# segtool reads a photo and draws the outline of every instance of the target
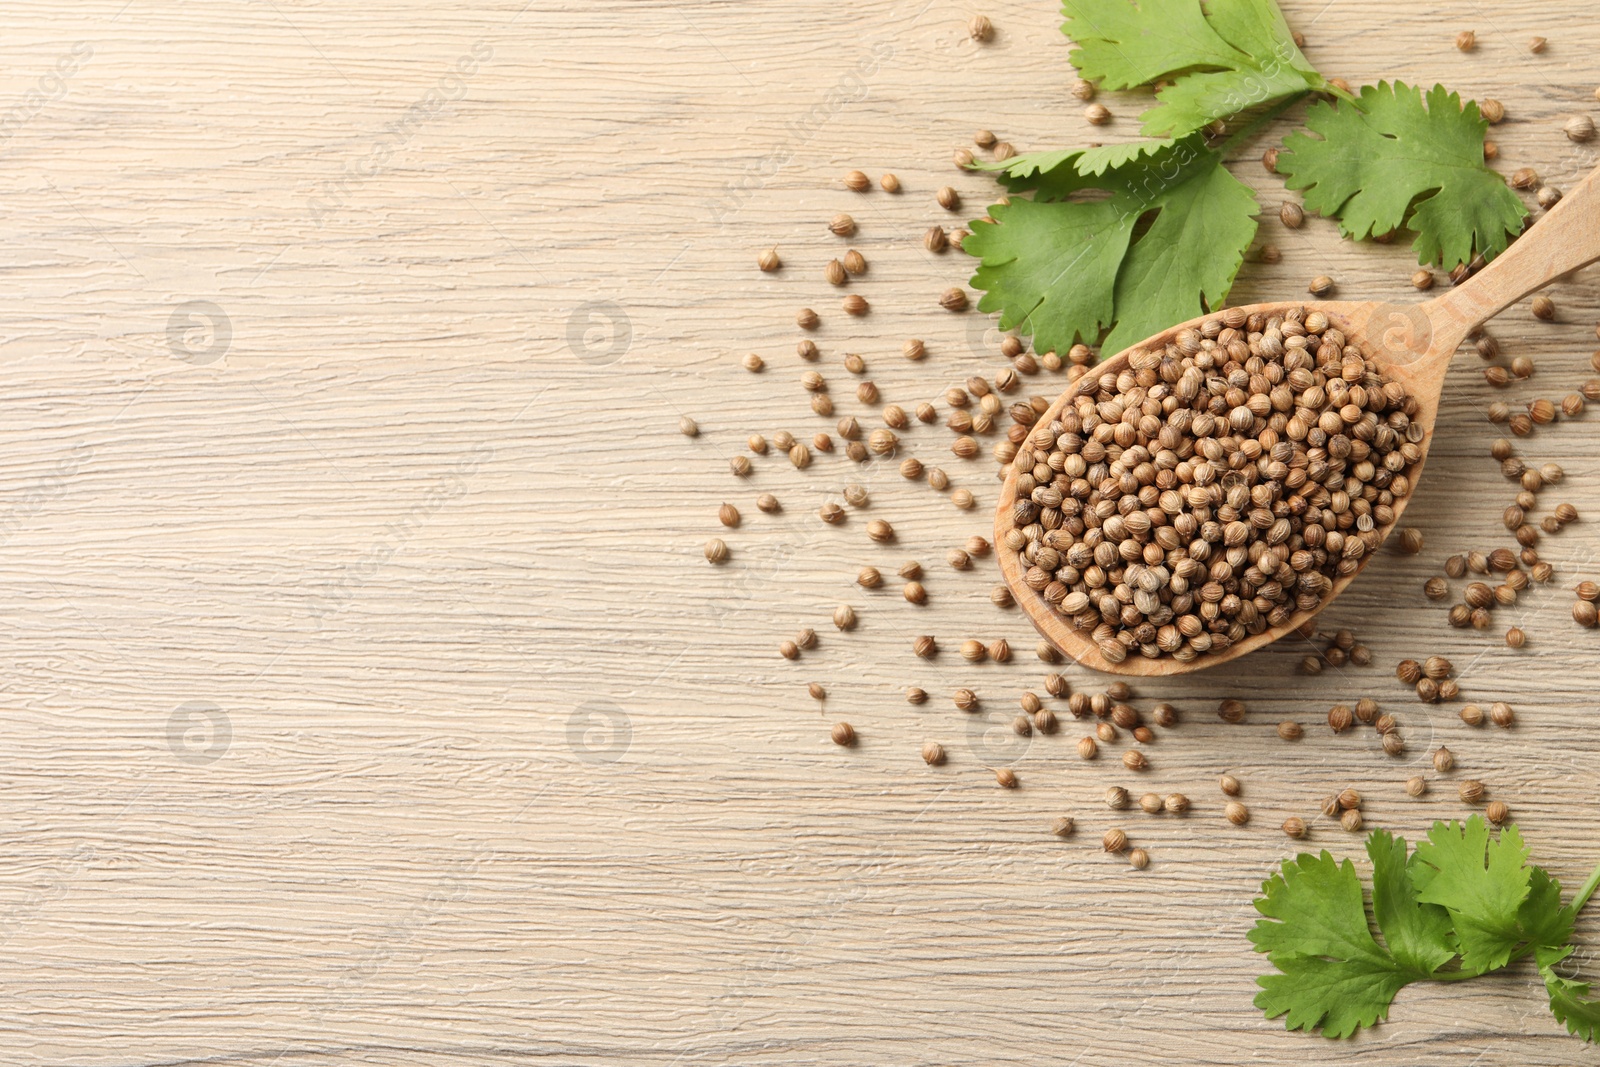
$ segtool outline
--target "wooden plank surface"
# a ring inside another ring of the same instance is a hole
[[[0,794],[0,1060],[14,1065],[829,1064],[1356,1062],[1566,1064],[1587,1054],[1549,1018],[1530,970],[1461,987],[1405,990],[1389,1024],[1350,1044],[1288,1034],[1251,1008],[1250,896],[1287,843],[1274,827],[1348,783],[1367,794],[1369,821],[1411,835],[1462,809],[1447,778],[1417,802],[1400,789],[1440,743],[1512,807],[1538,856],[1571,885],[1598,857],[1595,635],[1570,623],[1570,584],[1594,575],[1597,437],[1582,420],[1542,429],[1521,451],[1568,472],[1542,503],[1572,500],[1586,519],[1540,546],[1559,578],[1498,613],[1491,632],[1453,631],[1419,589],[1447,553],[1503,544],[1498,514],[1512,494],[1487,455],[1491,391],[1464,352],[1412,518],[1428,539],[1416,558],[1387,551],[1329,614],[1374,650],[1375,666],[1296,675],[1305,646],[1272,649],[1218,672],[1139,685],[1137,705],[1170,698],[1189,713],[1140,778],[1072,755],[1080,727],[1022,740],[1006,730],[1018,693],[1042,686],[1027,624],[988,602],[993,560],[957,574],[943,554],[988,524],[994,465],[950,457],[943,426],[908,430],[906,448],[977,494],[970,513],[880,462],[859,470],[836,452],[801,473],[770,457],[742,482],[726,466],[750,432],[825,430],[796,382],[794,311],[810,304],[840,413],[858,413],[841,353],[861,352],[886,402],[939,401],[945,386],[1001,365],[987,320],[934,306],[970,264],[920,248],[938,185],[955,183],[976,213],[991,190],[947,162],[981,125],[1029,150],[1089,140],[1050,3],[995,0],[991,45],[965,39],[971,6],[940,0],[863,0],[855,5],[384,0],[374,5],[21,0],[8,9],[3,111],[6,412],[0,428],[0,542],[8,768]],[[1592,107],[1600,12],[1580,5],[1289,1],[1284,6],[1319,70],[1359,83],[1396,77],[1504,100],[1500,162],[1569,186],[1600,160],[1560,134],[1562,119]],[[1411,299],[1409,249],[1345,243],[1325,219],[1288,232],[1274,218],[1282,186],[1255,161],[1261,141],[1234,168],[1263,194],[1262,240],[1283,249],[1281,265],[1247,264],[1233,298],[1271,299],[1330,273],[1343,297]],[[1586,378],[1600,306],[1588,271],[1554,286],[1555,324],[1515,307],[1492,327],[1508,353],[1533,356],[1539,373],[1503,398],[1562,397]],[[1451,705],[1421,706],[1392,677],[1397,659],[1433,653],[1454,659],[1466,698],[1515,704],[1516,728],[1469,730]],[[842,246],[823,226],[840,209],[858,216],[871,316],[846,320],[820,271]],[[1317,726],[1330,703],[1368,695],[1402,718],[1409,753],[1388,760],[1370,732],[1335,737]],[[873,546],[857,513],[836,530],[813,516],[851,480],[865,485],[899,543]],[[1107,784],[1187,792],[1195,809],[1184,821],[1104,810]],[[929,605],[851,586],[858,565],[926,564]],[[721,569],[700,558],[723,500],[747,516]],[[949,652],[967,635],[1012,640],[1016,661],[970,668]],[[851,166],[900,175],[903,194],[851,196],[836,181]],[[1094,847],[1114,823],[1153,855],[1139,874]],[[1251,826],[1221,820],[1220,772],[1243,778]],[[820,647],[791,665],[775,646],[801,624],[821,631]],[[1134,136],[1137,103],[1111,94],[1109,138]],[[1249,721],[1225,727],[1210,712],[1224,695],[1249,701]],[[1358,842],[1317,818],[1310,843],[1348,853]],[[983,715],[961,716],[948,697],[961,684],[981,693]],[[908,650],[915,633],[937,634],[946,653],[921,663]],[[753,260],[775,243],[789,266],[763,276]],[[850,752],[826,739],[841,718],[862,737]],[[848,636],[827,621],[842,602],[862,617]],[[1014,765],[1022,788],[997,790],[988,767]],[[949,746],[946,767],[921,764],[923,739]],[[927,339],[924,364],[897,355],[906,336]],[[1521,653],[1499,643],[1513,620],[1531,635]],[[1285,717],[1309,727],[1299,745],[1276,739]],[[1064,842],[1046,830],[1064,812],[1081,828]],[[934,694],[920,709],[899,697],[908,683]],[[770,490],[785,511],[764,517],[753,499]],[[1461,28],[1478,30],[1476,53],[1453,49]]]

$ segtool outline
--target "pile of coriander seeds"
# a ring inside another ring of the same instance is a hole
[[[1426,427],[1412,421],[1418,405],[1400,383],[1382,375],[1354,338],[1347,338],[1320,313],[1295,307],[1278,317],[1230,309],[1178,334],[1163,350],[1135,352],[1123,372],[1091,372],[1060,416],[1033,430],[1014,458],[1018,491],[1006,544],[1029,564],[1024,581],[1079,630],[1089,631],[1108,662],[1120,662],[1131,654],[1189,662],[1317,609],[1338,579],[1357,571],[1394,522],[1394,505],[1407,496]]]

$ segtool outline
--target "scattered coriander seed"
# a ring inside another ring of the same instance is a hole
[[[1442,656],[1434,655],[1427,658],[1422,665],[1422,672],[1426,677],[1436,680],[1440,680],[1450,676],[1453,672],[1453,666],[1449,660]]]
[[[848,280],[846,271],[842,263],[837,259],[831,259],[825,267],[825,280],[835,286],[843,286]]]
[[[914,560],[909,560],[901,565],[897,572],[900,577],[907,580],[916,580],[922,577],[923,571],[920,563]]]
[[[1014,606],[1015,600],[1008,586],[1004,583],[999,583],[992,588],[990,595],[991,602],[997,607],[1004,609]]]
[[[904,598],[909,602],[916,605],[926,604],[928,598],[926,590],[923,584],[917,581],[912,581],[905,584],[903,591]]]
[[[1428,599],[1436,601],[1441,600],[1449,595],[1449,589],[1448,584],[1444,578],[1436,576],[1427,580],[1424,584],[1424,592]]]
[[[1584,579],[1575,585],[1574,592],[1578,599],[1591,602],[1600,600],[1600,583]]]
[[[1458,793],[1460,798],[1464,803],[1472,804],[1476,803],[1482,799],[1486,791],[1483,783],[1475,779],[1467,779],[1458,784]]]
[[[953,187],[945,186],[939,189],[936,194],[936,200],[940,207],[949,211],[959,211],[961,206],[961,197]]]
[[[738,477],[747,477],[752,471],[753,467],[747,456],[737,454],[729,458],[729,465],[731,473]]]
[[[1435,277],[1431,270],[1421,269],[1412,274],[1411,281],[1412,286],[1421,292],[1431,289],[1435,283]]]
[[[831,738],[834,744],[843,747],[852,746],[856,740],[856,732],[848,722],[839,722],[834,724],[831,730]]]
[[[1548,210],[1552,208],[1560,201],[1562,194],[1558,188],[1546,184],[1537,191],[1535,199],[1541,209]]]
[[[958,709],[964,711],[973,711],[978,705],[978,700],[976,695],[971,689],[959,688],[953,694],[953,702]]]
[[[1109,109],[1100,103],[1091,103],[1083,110],[1083,116],[1086,122],[1093,126],[1101,126],[1110,123],[1112,115]]]
[[[951,503],[959,509],[964,510],[970,510],[975,504],[975,497],[970,491],[964,488],[959,488],[951,492],[950,497]]]
[[[740,524],[741,518],[738,510],[733,504],[725,503],[720,506],[718,516],[720,523],[726,527],[736,527]]]
[[[1075,828],[1075,823],[1072,818],[1063,816],[1055,819],[1052,824],[1051,831],[1055,836],[1064,837],[1071,835]]]
[[[837,629],[844,631],[848,631],[854,628],[857,623],[856,612],[848,605],[841,605],[833,612],[833,622]]]
[[[1122,830],[1113,828],[1105,831],[1102,840],[1102,847],[1105,852],[1114,854],[1123,852],[1126,848],[1128,841],[1126,833]]]
[[[878,568],[867,565],[859,569],[856,581],[859,586],[866,589],[875,589],[880,587],[882,583],[882,576]]]
[[[1452,772],[1455,766],[1455,758],[1448,748],[1441,746],[1432,755],[1432,760],[1435,770],[1442,773]]]
[[[915,638],[913,642],[913,651],[919,658],[932,659],[937,653],[937,643],[933,635],[922,635]]]
[[[1495,125],[1503,121],[1505,114],[1504,105],[1499,101],[1492,98],[1486,98],[1478,103],[1480,114],[1490,125]]]
[[[826,697],[826,690],[820,683],[812,682],[808,686],[808,693],[814,700],[823,701]]]
[[[1284,820],[1281,826],[1282,831],[1289,837],[1296,840],[1304,838],[1308,831],[1307,825],[1302,818],[1292,816]]]
[[[1070,94],[1075,98],[1084,102],[1092,101],[1096,94],[1096,88],[1093,83],[1083,78],[1077,78],[1069,89]]]
[[[843,310],[851,316],[858,317],[866,315],[870,309],[870,305],[866,299],[858,294],[850,294],[844,298],[841,304]]]
[[[1047,639],[1040,639],[1036,645],[1036,655],[1043,663],[1054,664],[1061,662],[1062,657],[1060,652]]]
[[[948,249],[949,241],[946,232],[942,226],[935,225],[928,228],[924,235],[923,240],[924,247],[931,253],[942,253]]]
[[[1404,785],[1405,791],[1408,796],[1415,798],[1423,796],[1427,790],[1427,786],[1426,779],[1419,775],[1408,778]]]
[[[1098,755],[1098,744],[1093,737],[1085,736],[1078,741],[1077,750],[1081,759],[1088,760],[1095,760]]]
[[[1327,721],[1330,728],[1334,733],[1342,733],[1353,725],[1354,717],[1350,707],[1342,704],[1338,704],[1331,707],[1327,715]]]
[[[1352,787],[1348,787],[1337,794],[1338,807],[1342,810],[1358,809],[1362,806],[1363,799],[1358,791]]]
[[[868,176],[860,170],[851,170],[844,175],[842,182],[846,189],[856,192],[864,192],[871,188],[871,182]]]
[[[704,550],[705,559],[710,563],[719,564],[725,562],[729,555],[728,545],[720,538],[713,537],[706,542]]]
[[[1281,205],[1279,214],[1282,224],[1286,227],[1292,229],[1300,229],[1304,222],[1304,211],[1300,204],[1291,201],[1286,201]]]
[[[907,702],[913,705],[920,705],[926,702],[928,698],[926,691],[919,687],[911,686],[905,690]]]
[[[1342,813],[1339,819],[1341,828],[1350,833],[1358,832],[1363,828],[1364,820],[1361,811],[1357,809],[1350,809]]]
[[[950,287],[942,295],[939,300],[940,306],[949,311],[958,312],[966,310],[968,306],[968,298],[964,290],[959,287]]]
[[[845,513],[842,507],[836,503],[830,501],[824,504],[819,508],[818,515],[825,523],[836,524],[843,522],[845,518]]]
[[[1467,570],[1467,563],[1465,555],[1457,554],[1445,559],[1445,573],[1451,578],[1459,579],[1465,575]]]
[[[805,469],[810,465],[811,459],[810,449],[804,443],[795,443],[788,451],[788,457],[795,469]]]
[[[815,648],[818,643],[818,637],[816,631],[809,627],[802,627],[797,633],[794,640],[799,648],[809,650]]]
[[[1137,870],[1142,870],[1147,868],[1149,864],[1149,856],[1147,850],[1140,848],[1133,848],[1127,854],[1128,862],[1131,867]]]
[[[1596,125],[1588,115],[1578,115],[1568,120],[1563,127],[1563,131],[1569,140],[1578,143],[1584,143],[1593,139],[1596,132]]]
[[[1489,717],[1491,722],[1498,727],[1507,728],[1514,724],[1515,718],[1514,712],[1510,705],[1504,702],[1495,702],[1490,706]]]
[[[1148,768],[1148,760],[1143,753],[1135,749],[1129,749],[1123,753],[1122,760],[1125,767],[1132,771],[1142,771]]]
[[[864,507],[869,503],[870,499],[868,492],[863,486],[852,482],[844,489],[844,498],[851,506],[859,508]]]
[[[1505,634],[1505,641],[1508,647],[1521,649],[1526,643],[1526,636],[1523,630],[1518,627],[1510,627]]]
[[[796,643],[790,640],[785,640],[779,643],[780,654],[786,659],[795,660],[799,658],[800,650]]]
[[[1219,787],[1224,794],[1228,796],[1238,796],[1241,791],[1241,784],[1237,778],[1228,774],[1224,774],[1219,779]]]
[[[973,165],[975,158],[972,152],[964,148],[957,148],[953,154],[953,163],[960,169],[964,169]]]
[[[753,353],[749,353],[743,359],[743,365],[746,370],[752,373],[759,373],[765,368],[765,362],[759,354]]]
[[[986,43],[992,39],[994,32],[994,28],[990,19],[986,16],[979,14],[972,17],[968,25],[968,33],[971,39],[979,43]]]
[[[820,318],[814,310],[807,308],[803,308],[797,313],[796,321],[799,328],[809,331],[817,329],[820,324]]]
[[[1508,182],[1514,188],[1522,190],[1532,189],[1539,184],[1540,179],[1538,174],[1532,167],[1522,167],[1513,172]]]
[[[1539,54],[1545,51],[1548,44],[1547,39],[1541,36],[1534,36],[1530,38],[1528,46],[1530,52],[1534,54]]]
[[[854,220],[848,213],[839,213],[830,221],[829,230],[835,235],[845,237],[854,235],[858,229]]]
[[[1300,739],[1303,731],[1299,723],[1290,720],[1286,720],[1279,723],[1277,729],[1278,736],[1285,741],[1296,741]]]
[[[1369,724],[1374,722],[1379,712],[1378,704],[1370,698],[1362,698],[1355,704],[1354,713],[1357,720]]]
[[[927,741],[922,745],[921,755],[927,765],[933,766],[942,764],[946,758],[945,748],[937,741]]]
[[[1012,789],[1017,788],[1019,783],[1016,774],[1009,768],[997,768],[994,772],[997,784],[1003,788]]]
[[[1466,52],[1470,51],[1476,46],[1476,37],[1474,31],[1468,30],[1457,33],[1455,40],[1455,46],[1459,51]]]
[[[1244,702],[1234,699],[1224,699],[1218,706],[1218,716],[1222,721],[1230,723],[1238,723],[1243,721],[1246,715],[1246,707]]]
[[[1125,788],[1118,786],[1107,787],[1103,797],[1107,807],[1113,810],[1122,810],[1127,808],[1131,801],[1129,792]]]
[[[997,139],[996,135],[990,130],[986,129],[980,129],[974,134],[973,141],[977,147],[986,149],[990,148],[996,143]]]
[[[1414,684],[1423,677],[1422,665],[1413,659],[1406,659],[1399,662],[1396,669],[1397,679],[1406,684]]]
[[[987,650],[988,657],[993,661],[1001,663],[1009,662],[1011,658],[1011,652],[1008,640],[1001,638],[989,643]]]
[[[1243,826],[1249,822],[1249,813],[1247,807],[1239,801],[1228,801],[1225,806],[1225,816],[1228,822],[1236,826]]]
[[[1555,317],[1555,307],[1553,301],[1547,296],[1543,294],[1536,295],[1530,304],[1532,316],[1542,321],[1553,321]]]
[[[1343,809],[1340,805],[1338,795],[1327,795],[1320,801],[1320,811],[1326,816],[1332,818],[1337,818]]]
[[[1409,554],[1417,554],[1423,549],[1423,535],[1420,529],[1413,527],[1406,527],[1401,530],[1399,540],[1399,546],[1402,552]]]
[[[1316,276],[1310,283],[1307,290],[1312,294],[1319,297],[1324,296],[1331,292],[1334,287],[1334,282],[1329,276]]]

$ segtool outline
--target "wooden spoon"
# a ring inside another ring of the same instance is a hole
[[[1596,170],[1513,244],[1476,275],[1437,298],[1414,304],[1336,301],[1290,301],[1247,305],[1241,310],[1274,315],[1296,306],[1323,313],[1331,323],[1362,347],[1380,370],[1403,384],[1420,406],[1413,420],[1425,427],[1421,456],[1410,470],[1412,496],[1426,459],[1449,362],[1470,331],[1506,307],[1565,274],[1600,259],[1600,170]],[[1084,665],[1110,673],[1145,676],[1175,675],[1220,665],[1270,643],[1293,630],[1331,603],[1377,553],[1367,553],[1356,572],[1338,578],[1315,610],[1298,612],[1282,624],[1185,663],[1168,656],[1153,659],[1134,653],[1118,664],[1107,660],[1086,631],[1080,631],[1022,580],[1028,566],[1019,553],[1006,547],[1018,472],[1009,468],[995,513],[996,551],[1008,587],[1040,633],[1062,651]],[[1081,382],[1128,369],[1130,354],[1147,348],[1164,348],[1182,330],[1197,327],[1216,313],[1182,322],[1100,363]],[[1042,424],[1057,418],[1077,394],[1075,383],[1039,419]],[[1394,504],[1394,521],[1378,531],[1386,538],[1410,501],[1410,495]]]

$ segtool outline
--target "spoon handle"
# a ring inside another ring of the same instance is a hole
[[[1542,219],[1473,277],[1430,303],[1429,314],[1434,336],[1433,352],[1453,353],[1468,332],[1500,311],[1565,274],[1600,259],[1600,168],[1590,173]]]

